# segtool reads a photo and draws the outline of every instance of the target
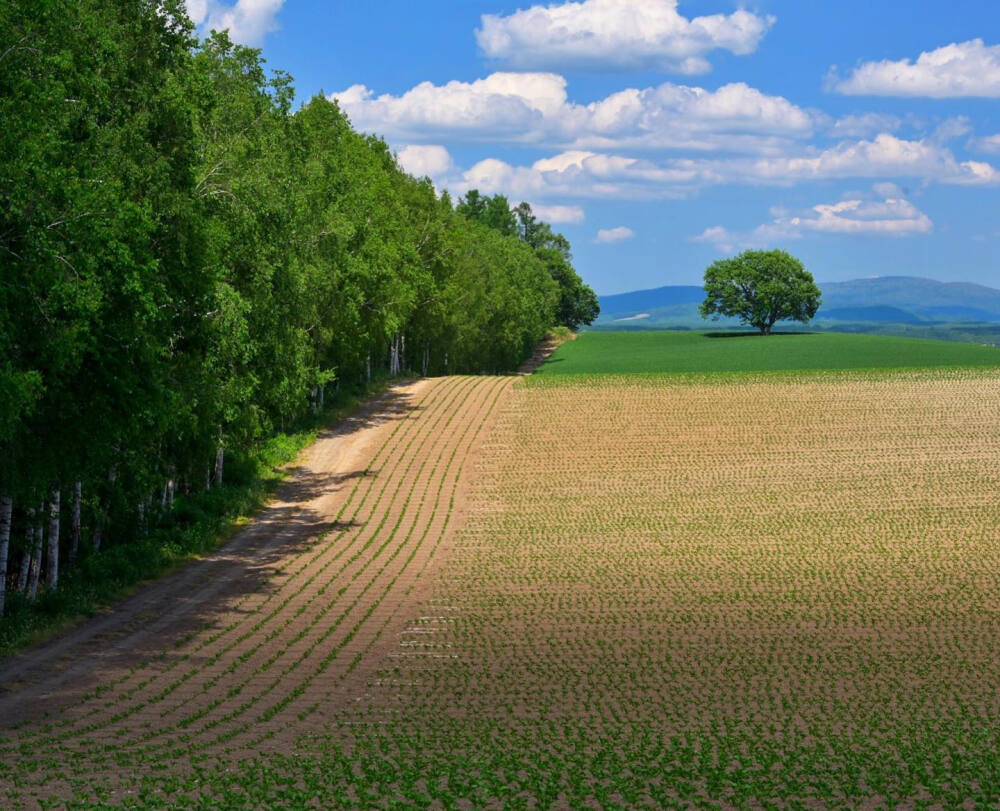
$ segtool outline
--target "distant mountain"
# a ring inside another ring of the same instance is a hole
[[[704,289],[700,286],[667,286],[654,289],[644,290],[600,297],[602,313],[630,313],[642,310],[657,309],[680,305],[699,304],[704,298]]]
[[[892,306],[879,305],[873,306],[838,307],[827,309],[825,306],[817,316],[817,319],[852,322],[891,323],[921,323],[924,319],[914,313]]]
[[[1000,290],[972,283],[945,283],[923,278],[902,276],[886,276],[852,281],[821,284],[824,310],[849,307],[891,306],[925,316],[927,320],[1000,320]]]
[[[836,328],[840,325],[926,325],[967,323],[1000,324],[1000,290],[972,283],[945,283],[918,277],[887,276],[821,284],[824,304],[813,323],[818,327]],[[733,326],[737,321],[723,319],[717,322],[705,322],[698,313],[698,305],[704,298],[703,288],[696,286],[668,286],[652,289],[601,297],[602,314],[595,327],[668,327]]]

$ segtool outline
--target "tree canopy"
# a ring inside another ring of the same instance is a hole
[[[209,468],[222,468],[224,454],[252,448],[317,405],[326,386],[364,382],[379,374],[503,373],[515,369],[552,325],[578,326],[594,317],[590,292],[572,268],[568,241],[505,200],[471,193],[456,207],[427,180],[406,175],[383,140],[356,132],[337,104],[319,95],[293,113],[291,77],[267,69],[258,50],[236,45],[220,32],[198,42],[181,0],[90,0],[72,4],[41,0],[9,5],[0,17],[0,298],[0,498],[13,498],[11,543],[24,553],[30,512],[69,488],[81,493],[84,532],[96,543],[124,543],[146,529],[169,491],[204,489]]]
[[[821,302],[821,293],[812,276],[798,259],[781,250],[753,251],[748,250],[733,258],[718,260],[706,269],[704,279],[706,298],[700,306],[702,318],[725,316],[739,318],[741,322],[757,328],[764,335],[770,335],[776,322],[783,320],[793,320],[805,323],[815,316]]]

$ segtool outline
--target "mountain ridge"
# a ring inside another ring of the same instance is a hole
[[[1000,323],[1000,289],[969,282],[944,282],[917,276],[892,275],[818,284],[823,292],[823,303],[814,321],[815,325],[852,323],[893,324]],[[649,327],[660,326],[695,326],[708,323],[731,325],[736,321],[723,319],[718,322],[704,322],[696,308],[704,297],[703,287],[692,285],[667,285],[659,287],[600,297],[601,316],[594,325],[606,327],[622,322]]]

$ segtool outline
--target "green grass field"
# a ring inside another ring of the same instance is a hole
[[[565,343],[539,370],[540,375],[740,372],[943,367],[1000,367],[1000,350],[992,347],[931,340],[830,333],[787,333],[763,337],[753,333],[730,333],[659,331],[585,332],[574,341]]]

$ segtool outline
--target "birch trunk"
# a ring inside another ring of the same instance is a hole
[[[4,495],[0,500],[0,617],[2,617],[5,603],[9,545],[11,525],[12,505],[12,498]]]
[[[58,585],[59,569],[59,541],[61,493],[58,488],[53,490],[49,507],[49,515],[50,519],[49,526],[48,549],[46,573],[46,583],[48,591],[55,591]]]
[[[425,344],[423,355],[422,364],[422,377],[426,377],[428,373],[429,363],[429,344]]]
[[[81,536],[81,513],[82,491],[82,481],[77,479],[74,485],[71,530],[71,544],[69,560],[71,566],[76,560],[78,555]]]
[[[366,356],[366,382],[370,384],[372,379],[371,366],[371,358],[370,353]]]
[[[220,444],[217,449],[214,472],[214,480],[215,486],[222,486],[223,482],[224,458],[224,447]]]
[[[26,539],[27,547],[22,556],[17,589],[19,593],[25,594],[27,589],[29,573],[32,559],[32,553],[31,546],[33,542],[33,529],[29,526],[26,532]]]
[[[44,511],[44,506],[37,511],[33,509],[28,511],[30,527],[28,536],[34,538],[28,583],[28,597],[33,601],[36,597],[40,576],[43,540],[43,534],[41,522],[41,516]]]
[[[325,385],[321,385],[319,388],[319,408],[321,412],[324,409],[325,405]]]

